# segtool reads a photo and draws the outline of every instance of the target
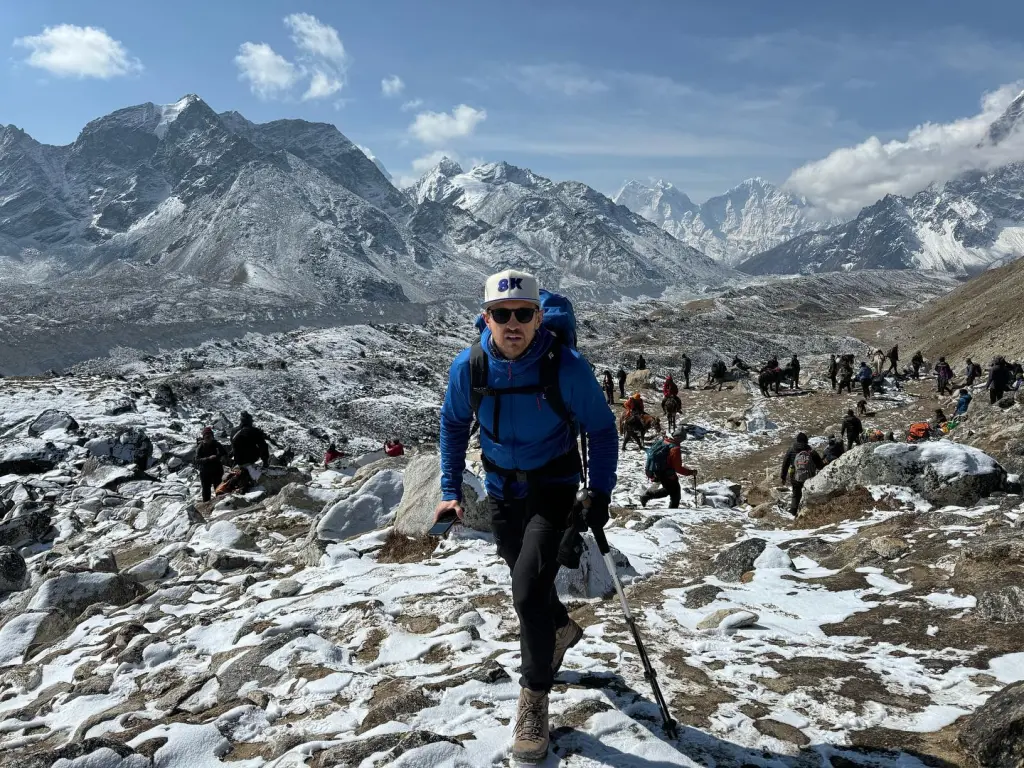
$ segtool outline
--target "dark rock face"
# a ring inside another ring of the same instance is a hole
[[[965,720],[958,737],[961,745],[985,768],[1018,768],[1024,761],[1024,681],[1009,686],[994,695],[979,709]]]
[[[977,609],[980,617],[986,620],[1007,623],[1024,623],[1024,589],[1016,586],[1008,586],[995,591],[983,593],[979,596]]]
[[[754,562],[762,553],[768,544],[764,539],[753,538],[742,542],[721,553],[715,558],[713,574],[724,581],[739,582],[743,574],[754,569]]]
[[[21,590],[26,586],[28,573],[25,560],[17,550],[3,545],[0,549],[0,593]]]
[[[50,514],[42,508],[28,512],[0,523],[0,545],[18,547],[44,540],[49,535],[51,528],[51,521]]]
[[[712,585],[702,585],[687,591],[684,606],[691,609],[697,609],[702,608],[714,602],[722,591],[722,588]]]

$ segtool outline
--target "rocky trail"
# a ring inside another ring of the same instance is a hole
[[[441,365],[408,363],[428,335],[453,351],[467,339],[457,320],[437,318],[432,326],[336,329],[256,338],[145,357],[127,354],[58,378],[0,379],[0,748],[11,765],[88,768],[148,768],[152,766],[506,766],[517,691],[518,641],[507,576],[477,504],[470,504],[466,524],[440,543],[423,537],[437,494],[437,460],[429,425],[444,385]],[[640,509],[644,455],[633,446],[622,453],[608,536],[645,641],[680,733],[667,737],[603,565],[591,545],[580,570],[561,572],[558,587],[586,636],[569,652],[552,696],[553,749],[545,765],[816,767],[1018,766],[1024,720],[1024,534],[1019,479],[1024,406],[990,407],[982,391],[950,439],[917,446],[882,442],[858,447],[808,484],[806,513],[796,520],[778,510],[777,465],[795,430],[823,440],[857,398],[833,395],[823,380],[824,350],[860,343],[825,330],[824,336],[799,340],[806,393],[764,398],[741,379],[722,392],[698,389],[682,392],[690,463],[700,469],[701,505],[687,492],[678,511],[659,499]],[[255,491],[202,504],[191,462],[195,433],[208,422],[221,434],[240,408],[248,408],[297,456],[267,473]],[[946,405],[921,381],[872,402],[865,427],[896,431]],[[597,370],[622,360],[635,343],[625,338],[644,323],[626,311],[590,317]],[[312,461],[328,435],[349,435],[347,460],[327,471]],[[403,427],[411,437],[406,458],[382,458],[377,441]],[[729,310],[714,302],[690,310],[694,328]],[[479,495],[479,464],[471,460],[466,496]],[[749,359],[773,342],[750,331]],[[598,325],[614,320],[620,326],[615,344]],[[412,372],[399,381],[386,373],[398,361]],[[635,386],[660,384],[658,377],[633,376]],[[661,398],[645,388],[649,411]]]

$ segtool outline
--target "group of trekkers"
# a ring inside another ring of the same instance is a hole
[[[615,400],[616,381],[618,386],[619,398],[624,401],[627,399],[626,386],[628,374],[621,364],[614,376],[611,370],[606,369],[602,375],[602,386],[608,405],[615,405]],[[691,359],[684,353],[680,361],[680,369],[685,389],[690,389]],[[647,371],[647,363],[642,353],[636,358],[635,371]],[[670,373],[668,379],[672,378]],[[674,394],[678,395],[678,390]]]

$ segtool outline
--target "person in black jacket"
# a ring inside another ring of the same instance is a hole
[[[924,366],[924,359],[921,351],[916,351],[912,358],[911,362],[913,373],[913,379],[920,379],[920,371]]]
[[[834,434],[828,437],[828,444],[825,451],[823,459],[826,465],[838,459],[845,452],[842,440],[838,439]]]
[[[647,370],[647,365],[646,361],[644,357],[641,352],[636,361],[636,370]]]
[[[682,371],[685,383],[684,388],[688,390],[690,386],[689,382],[691,369],[691,359],[684,353],[681,359],[682,367]]]
[[[799,387],[799,378],[801,367],[800,363],[796,354],[794,354],[789,365],[793,373],[793,387]]]
[[[626,396],[625,391],[625,386],[627,379],[627,373],[621,365],[617,373],[617,378],[619,389],[621,399],[625,400]]]
[[[1010,387],[1012,378],[1011,373],[1011,369],[1007,364],[1004,357],[998,355],[993,362],[990,368],[988,377],[987,386],[989,390],[991,404],[996,404]]]
[[[608,404],[610,405],[614,404],[614,384],[612,374],[610,370],[605,370],[603,374],[602,385],[606,398]]]
[[[799,466],[803,460],[802,454],[809,454],[809,459],[813,466],[813,472],[821,470],[825,465],[820,455],[810,447],[806,434],[801,432],[796,435],[794,443],[785,456],[781,470],[781,478],[783,483],[789,480],[792,490],[790,513],[795,517],[799,515],[799,508],[802,498],[803,486],[808,478],[799,476]]]
[[[837,390],[838,384],[837,380],[839,371],[839,363],[835,354],[831,354],[828,369],[828,374],[833,391]]]
[[[841,438],[845,437],[847,444],[847,450],[851,449],[853,446],[861,443],[861,437],[863,433],[863,426],[861,420],[855,415],[853,410],[849,409],[842,423],[841,434]]]
[[[255,466],[258,461],[262,461],[264,471],[268,467],[270,462],[268,438],[263,430],[254,426],[252,415],[243,410],[240,415],[240,426],[232,435],[231,442],[234,463],[243,470],[243,481],[247,477],[252,482],[258,481],[262,472]]]
[[[894,345],[887,354],[887,359],[890,366],[887,372],[890,372],[897,375],[899,374],[898,366],[899,358],[899,354],[898,345]]]
[[[209,427],[205,427],[196,449],[195,463],[199,471],[202,497],[202,501],[207,502],[211,500],[211,491],[219,485],[223,476],[223,461],[229,458],[229,451],[215,439],[213,429]]]

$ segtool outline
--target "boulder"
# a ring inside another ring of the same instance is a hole
[[[628,396],[634,392],[646,389],[651,390],[655,389],[655,382],[653,373],[648,369],[629,372],[627,376],[625,387]]]
[[[266,503],[266,509],[273,514],[299,513],[313,517],[324,511],[327,506],[337,501],[339,497],[339,492],[313,487],[298,483],[290,483],[281,489],[279,493]]]
[[[122,398],[108,403],[103,413],[108,416],[116,416],[137,411],[134,400],[130,398]]]
[[[143,583],[157,580],[163,578],[167,573],[170,567],[170,562],[168,558],[164,556],[158,555],[143,560],[124,571],[123,575],[127,578],[137,583]]]
[[[0,476],[10,474],[21,475],[47,472],[55,468],[58,462],[62,461],[66,455],[66,449],[58,448],[54,443],[35,438],[23,438],[4,441],[0,449]]]
[[[402,534],[415,537],[424,536],[433,524],[433,513],[441,498],[440,480],[441,476],[439,455],[425,454],[414,458],[409,462],[403,476],[403,494],[401,502],[395,513],[395,528]],[[463,487],[463,507],[465,511],[464,523],[467,528],[490,533],[490,516],[486,504],[481,501],[482,493],[478,492],[479,484],[472,475],[467,474],[465,478],[474,481],[472,485],[464,480]]]
[[[177,403],[177,398],[170,384],[166,382],[160,382],[154,386],[152,397],[154,404],[165,407],[174,407]]]
[[[759,405],[751,408],[744,413],[744,422],[748,433],[755,434],[778,430],[778,424],[769,419],[767,413],[763,407]]]
[[[978,597],[977,612],[983,620],[1004,623],[1024,623],[1024,588],[1017,586],[1007,586],[997,590],[983,593]]]
[[[207,567],[220,571],[227,571],[245,568],[252,566],[262,569],[273,567],[274,561],[264,555],[249,551],[227,549],[210,551],[207,560]]]
[[[290,484],[309,484],[311,476],[294,467],[271,467],[262,473],[258,485],[270,496],[276,495]]]
[[[698,629],[707,630],[720,628],[727,630],[753,626],[759,619],[759,615],[751,611],[739,608],[724,608],[716,611],[708,615],[697,624]]]
[[[732,508],[739,503],[742,489],[739,484],[726,480],[706,482],[696,487],[703,495],[705,505],[717,508]]]
[[[422,689],[414,689],[414,690],[397,696],[389,697],[369,710],[360,725],[356,730],[356,734],[359,735],[380,725],[394,721],[399,721],[404,717],[435,706],[434,702],[426,696]]]
[[[1024,761],[1024,682],[1019,682],[1008,686],[995,694],[982,706],[964,720],[957,739],[967,752],[982,766],[989,768],[1018,768]]]
[[[25,588],[29,581],[28,570],[24,559],[18,551],[8,546],[1,546],[0,551],[0,593],[7,592],[19,591]]]
[[[0,523],[0,545],[18,547],[39,542],[50,538],[53,534],[49,512],[44,509],[34,509],[25,511]]]
[[[128,603],[140,594],[137,585],[120,574],[84,572],[82,573],[64,573],[48,579],[41,583],[27,606],[27,610],[36,611],[59,610],[72,619],[76,618],[91,605],[99,603],[120,606]]]
[[[286,578],[279,581],[271,588],[271,597],[276,598],[281,598],[294,596],[300,592],[302,587],[300,583],[293,579]]]
[[[756,561],[769,544],[763,539],[753,538],[741,542],[720,553],[715,559],[712,573],[722,581],[733,582],[739,582],[744,573],[754,570]]]
[[[111,573],[118,573],[118,568],[114,554],[108,550],[102,549],[90,550],[88,554],[88,563],[89,569],[96,572]]]
[[[317,536],[321,541],[339,541],[389,525],[394,521],[395,510],[402,501],[404,489],[402,475],[394,470],[384,470],[377,473],[354,494],[330,507],[321,518],[316,528]]]
[[[692,609],[702,608],[714,602],[722,591],[722,588],[717,586],[704,584],[687,591],[684,603],[685,607]]]
[[[87,487],[104,488],[112,489],[135,476],[135,465],[129,466],[119,463],[110,456],[101,457],[91,456],[85,463],[82,469],[81,483]]]
[[[153,444],[143,428],[135,427],[130,427],[120,431],[113,436],[96,438],[85,443],[86,450],[94,457],[111,457],[125,464],[134,464],[141,469],[145,469],[151,466],[153,453]]]
[[[407,454],[399,457],[386,457],[371,462],[358,468],[352,479],[352,485],[359,487],[378,473],[385,470],[391,470],[404,471],[409,462],[410,458]]]
[[[754,570],[793,570],[793,562],[788,554],[775,545],[768,543],[753,562]]]
[[[943,440],[914,444],[883,442],[863,445],[845,453],[805,484],[804,501],[810,504],[820,503],[860,487],[872,485],[891,485],[910,488],[933,504],[971,506],[989,494],[1002,488],[1006,478],[1006,472],[993,458],[973,447]]]
[[[0,667],[18,663],[31,648],[47,644],[62,635],[71,625],[69,618],[58,608],[39,611],[27,610],[11,617],[0,626]]]
[[[235,549],[251,551],[256,550],[256,545],[251,536],[240,529],[232,522],[225,520],[219,520],[199,529],[193,537],[191,543],[199,550]]]
[[[590,598],[610,596],[614,594],[614,586],[603,557],[599,552],[596,543],[588,531],[582,534],[584,546],[580,567],[576,569],[561,568],[556,577],[555,586],[560,596],[567,597]],[[626,583],[637,576],[627,557],[613,546],[609,548],[620,581]]]
[[[48,432],[55,430],[62,432],[72,432],[79,429],[79,424],[70,414],[64,411],[55,409],[49,409],[39,414],[30,424],[28,428],[28,435],[37,438]]]

